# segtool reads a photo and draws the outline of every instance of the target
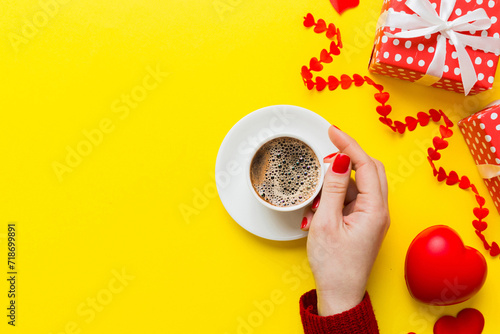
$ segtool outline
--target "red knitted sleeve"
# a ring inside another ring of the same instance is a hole
[[[377,323],[368,293],[366,293],[361,303],[351,309],[340,314],[324,317],[318,315],[317,308],[317,299],[316,290],[311,290],[300,297],[300,313],[305,334],[378,334],[379,332]]]

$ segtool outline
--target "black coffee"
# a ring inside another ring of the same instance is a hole
[[[279,137],[268,142],[261,147],[256,153],[252,160],[250,167],[250,178],[253,188],[261,198],[272,205],[280,207],[285,207],[297,205],[309,199],[315,192],[321,176],[321,165],[313,150],[305,143],[297,139],[289,137]]]

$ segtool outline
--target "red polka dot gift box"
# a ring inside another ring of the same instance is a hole
[[[458,122],[458,126],[463,135],[473,157],[475,163],[481,176],[482,176],[497,209],[500,214],[500,99],[478,113],[477,113]]]
[[[496,0],[384,0],[381,15],[378,22],[374,46],[369,66],[370,72],[470,95],[491,89],[494,79],[500,52],[500,23],[497,19],[500,15],[500,1]]]

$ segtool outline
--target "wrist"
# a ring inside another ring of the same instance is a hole
[[[365,291],[340,291],[342,290],[334,291],[330,290],[326,291],[317,289],[317,299],[318,303],[317,307],[319,316],[329,316],[339,314],[349,310],[355,307],[361,303],[365,295]]]

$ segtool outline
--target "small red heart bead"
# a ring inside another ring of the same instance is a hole
[[[323,49],[321,52],[320,56],[320,60],[325,63],[331,63],[333,60],[333,58],[326,49]]]
[[[312,27],[315,23],[315,21],[313,15],[310,13],[308,13],[304,19],[304,26],[307,27]]]
[[[381,92],[383,93],[377,93],[374,95],[376,100],[380,103],[383,104],[384,104],[388,101],[390,96],[389,93],[385,92]]]
[[[321,33],[327,30],[326,22],[323,19],[319,19],[317,22],[315,29],[314,27],[314,32],[319,33]]]
[[[376,109],[377,113],[381,115],[382,116],[387,116],[391,113],[392,109],[393,108],[389,105],[385,105],[383,106],[377,106]]]
[[[313,57],[310,61],[310,68],[312,71],[316,71],[318,72],[322,70],[323,69],[323,65],[320,62],[316,57]]]
[[[321,77],[317,77],[316,80],[316,87],[317,91],[321,91],[327,86],[327,82]]]

